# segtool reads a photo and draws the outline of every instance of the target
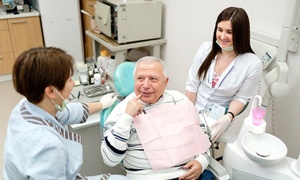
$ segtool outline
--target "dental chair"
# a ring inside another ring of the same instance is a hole
[[[135,67],[135,63],[131,62],[124,62],[117,66],[117,67],[114,74],[113,81],[115,89],[116,90],[118,94],[118,98],[114,104],[112,106],[101,111],[100,118],[100,127],[102,128],[104,127],[104,123],[106,119],[111,112],[118,103],[131,93],[133,92],[134,87],[134,83],[133,72]]]
[[[210,149],[210,163],[207,169],[211,171],[214,175],[216,179],[222,180],[226,180],[230,179],[230,177],[227,171],[219,162],[223,158],[222,156],[217,158],[215,156],[215,149],[219,149],[219,147],[218,147],[220,142],[226,142],[228,138],[227,137],[223,138],[221,135],[214,144],[213,142]],[[209,124],[211,124],[212,118],[208,124],[208,118],[204,112],[200,112],[200,118],[202,122],[200,126],[208,136],[210,140],[210,138],[212,133],[209,127]],[[214,119],[213,121],[215,121]]]
[[[103,129],[105,121],[108,116],[112,111],[117,104],[127,96],[134,91],[134,83],[133,72],[135,67],[135,63],[131,62],[124,62],[117,66],[117,67],[114,74],[113,82],[115,89],[116,90],[118,94],[118,98],[117,100],[112,106],[101,111],[100,118],[100,125],[101,129]],[[214,175],[217,179],[222,180],[226,180],[230,179],[229,175],[224,167],[215,159],[211,155],[210,159],[210,163],[208,168]]]

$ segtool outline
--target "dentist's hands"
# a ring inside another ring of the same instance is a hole
[[[217,120],[212,124],[210,128],[212,132],[213,132],[211,138],[213,144],[226,130],[231,121],[230,117],[226,114],[227,115],[224,115]]]
[[[117,94],[116,96],[115,93],[111,93],[107,94],[101,97],[100,102],[103,106],[102,110],[103,109],[107,108],[113,105],[117,98]]]
[[[132,99],[133,100],[128,101],[127,106],[125,110],[125,113],[133,117],[136,117],[137,115],[142,113],[143,109],[143,105],[139,99],[141,98],[141,94],[138,95]]]

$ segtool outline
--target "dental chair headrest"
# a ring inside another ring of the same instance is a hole
[[[117,66],[117,67],[114,74],[114,84],[115,88],[122,97],[125,97],[134,91],[134,81],[133,72],[135,67],[135,63],[131,62],[124,62]]]
[[[124,62],[117,66],[117,67],[114,74],[114,85],[117,92],[118,90],[119,95],[123,97],[124,98],[134,91],[134,79],[133,72],[135,67],[135,63],[131,62]],[[112,106],[102,110],[100,114],[100,127],[103,128],[104,126],[104,124],[107,118],[114,108],[120,101],[118,98],[115,103]]]

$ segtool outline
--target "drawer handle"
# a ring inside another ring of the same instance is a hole
[[[22,23],[26,23],[26,20],[21,20],[17,21],[11,21],[12,24]]]

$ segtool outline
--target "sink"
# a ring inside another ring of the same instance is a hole
[[[277,137],[267,133],[259,134],[247,133],[242,139],[242,146],[243,150],[247,157],[258,164],[263,165],[272,165],[280,162],[287,154],[287,148],[285,144],[278,138]]]

